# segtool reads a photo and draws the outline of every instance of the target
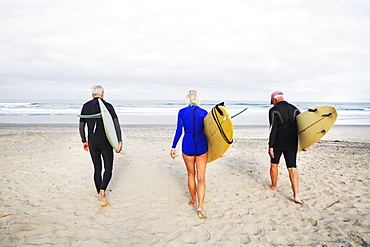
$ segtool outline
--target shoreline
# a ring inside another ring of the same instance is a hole
[[[62,123],[17,123],[13,124],[7,123],[0,123],[0,134],[7,134],[27,132],[69,132],[78,133],[78,123],[74,124]],[[359,142],[370,143],[370,125],[334,125],[328,132],[319,142],[326,141],[338,141]],[[269,127],[266,125],[234,125],[234,139],[243,138],[258,138],[267,139],[269,134]],[[159,128],[168,131],[171,139],[177,125],[173,124],[121,124],[121,127],[125,134],[127,134],[138,129],[154,129]]]

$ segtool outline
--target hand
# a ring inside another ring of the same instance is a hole
[[[177,153],[176,149],[171,149],[170,154],[170,156],[173,158],[171,159],[175,159],[177,157]]]
[[[89,148],[88,142],[84,142],[83,144],[83,148],[86,152],[87,150],[88,152]]]
[[[122,151],[122,146],[123,144],[121,140],[118,144],[118,149],[114,152],[119,153]]]
[[[273,148],[269,148],[268,151],[269,156],[272,158],[274,158],[274,149]]]

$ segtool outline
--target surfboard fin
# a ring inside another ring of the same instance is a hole
[[[223,106],[224,108],[224,102],[220,102],[222,103],[217,104],[215,107],[218,112],[222,117],[223,115],[223,113],[221,109],[219,109],[219,106]]]
[[[316,112],[318,110],[316,109],[310,109],[307,111],[312,112]]]
[[[328,117],[332,115],[332,113],[327,113],[329,114],[323,114],[322,117]]]

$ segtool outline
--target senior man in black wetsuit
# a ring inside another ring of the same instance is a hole
[[[80,118],[79,130],[84,150],[90,152],[94,167],[94,180],[99,200],[102,206],[107,206],[108,203],[105,197],[106,195],[106,189],[112,176],[113,164],[113,149],[106,136],[103,123],[102,118]],[[119,143],[119,147],[116,151],[118,154],[122,148],[122,142],[121,131],[118,118],[112,105],[109,103],[103,100],[104,95],[104,91],[103,87],[99,85],[92,86],[92,95],[93,99],[84,104],[81,111],[81,115],[90,115],[97,114],[101,112],[98,100],[99,97],[107,108],[113,119]],[[88,127],[88,141],[86,140],[85,129],[86,123]],[[104,161],[104,173],[102,178],[102,156]]]
[[[296,160],[298,144],[298,138],[296,117],[300,112],[296,107],[285,101],[283,93],[279,91],[274,91],[271,96],[271,104],[275,105],[269,111],[270,132],[268,153],[271,159],[270,168],[271,185],[264,185],[265,189],[276,190],[277,186],[278,172],[278,167],[281,155],[283,154],[285,159],[293,192],[293,198],[294,202],[301,204],[303,203],[298,194],[299,176],[296,166]]]

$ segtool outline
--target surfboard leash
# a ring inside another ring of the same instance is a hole
[[[96,114],[90,115],[77,115],[77,117],[84,118],[102,118],[102,114],[100,113]]]
[[[249,108],[246,108],[244,109],[238,113],[232,116],[231,115],[231,119],[239,115],[248,109]]]

